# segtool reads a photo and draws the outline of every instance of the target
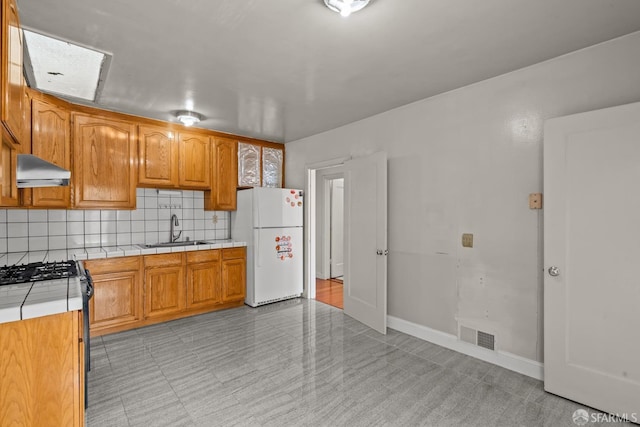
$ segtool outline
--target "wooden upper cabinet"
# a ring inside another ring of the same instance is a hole
[[[232,139],[224,138],[213,138],[212,154],[211,191],[205,192],[205,210],[236,210],[237,202],[236,204],[237,170],[238,165],[237,158],[237,141]]]
[[[179,186],[183,188],[205,189],[209,189],[211,184],[210,163],[210,154],[211,150],[209,136],[196,133],[180,133],[178,138],[179,152]]]
[[[82,114],[73,114],[73,140],[74,162],[72,174],[74,185],[74,207],[81,208],[104,209],[134,209],[136,204],[137,162],[137,154],[135,134],[135,125],[129,122]]]
[[[23,36],[20,26],[17,6],[15,0],[4,0],[2,4],[2,110],[1,119],[16,142],[21,144],[28,134],[24,128],[25,122],[26,96],[25,98],[26,84],[23,73]]]
[[[18,150],[7,130],[3,128],[0,133],[2,134],[0,148],[0,206],[18,206],[19,201],[18,194],[18,190],[16,184],[16,176],[17,158]]]
[[[175,137],[175,133],[164,128],[155,126],[138,126],[139,162],[138,184],[141,186],[158,187],[178,187],[178,152],[177,141]]]
[[[32,102],[32,154],[57,165],[67,170],[71,170],[70,115],[68,110],[50,103],[35,99]],[[35,207],[51,207],[66,208],[70,207],[70,186],[57,187],[33,188],[31,205]]]
[[[237,183],[238,187],[257,187],[261,186],[265,187],[282,188],[284,183],[284,164],[285,150],[284,145],[275,143],[258,141],[250,142],[239,141],[238,146],[237,163]]]

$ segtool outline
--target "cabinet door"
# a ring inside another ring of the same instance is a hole
[[[262,182],[264,187],[278,188],[282,188],[283,177],[284,155],[284,149],[269,147],[262,147],[262,170],[263,178]]]
[[[5,129],[2,129],[2,136],[0,160],[0,205],[5,206],[18,206],[18,190],[16,186],[17,149],[8,133]]]
[[[221,265],[219,260],[187,265],[187,307],[192,309],[212,306],[222,302],[221,275]]]
[[[258,145],[242,142],[238,144],[238,172],[237,187],[257,187],[261,186],[261,161],[260,157],[261,147]]]
[[[13,137],[19,143],[22,138],[24,103],[25,84],[23,74],[23,37],[19,22],[18,10],[15,0],[3,1],[2,21],[2,120]]]
[[[179,161],[180,165],[179,172],[179,186],[183,188],[190,188],[209,189],[211,182],[210,159],[210,144],[209,137],[205,135],[193,133],[179,133]]]
[[[94,295],[90,302],[90,328],[92,332],[97,332],[102,329],[116,327],[137,322],[141,319],[142,312],[141,295],[142,288],[140,266],[140,257],[128,257],[104,260],[85,261],[83,266],[91,272],[94,284]]]
[[[178,154],[177,143],[175,137],[175,133],[159,127],[147,126],[139,126],[138,130],[139,146],[139,167],[138,182],[141,186],[160,187],[176,187],[178,184]]]
[[[70,115],[67,110],[50,103],[34,99],[32,103],[32,154],[49,161],[69,171],[71,167],[70,140]],[[69,186],[59,187],[32,188],[32,207],[52,207],[65,208],[70,207],[70,190]]]
[[[84,400],[82,394],[84,380],[81,348],[78,344],[81,340],[80,330],[81,317],[78,312],[67,312],[58,314],[0,324],[0,371],[2,375],[0,398],[0,426],[67,426],[71,427],[84,426]]]
[[[73,148],[74,152],[74,164],[72,177],[74,188],[74,206],[79,208],[134,209],[136,201],[136,163],[137,153],[135,141],[135,126],[128,122],[80,114],[74,114]]]
[[[211,191],[205,194],[205,210],[236,210],[237,166],[237,141],[231,139],[221,138],[215,138],[213,142],[212,171],[212,180]]]
[[[246,282],[246,262],[244,258],[242,259],[238,259],[222,260],[222,282],[223,294],[222,296],[223,302],[227,302],[244,300],[245,296]]]
[[[144,313],[145,319],[164,316],[179,312],[184,310],[186,300],[185,295],[184,268],[182,262],[182,254],[169,254],[165,255],[145,256],[145,294]]]

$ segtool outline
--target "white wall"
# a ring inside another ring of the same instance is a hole
[[[542,212],[528,209],[528,193],[542,192],[542,132],[544,119],[640,101],[640,32],[374,116],[330,131],[287,144],[286,185],[301,188],[305,183],[305,165],[344,156],[358,157],[377,151],[387,151],[389,160],[389,239],[388,310],[390,315],[451,334],[457,334],[458,322],[496,334],[496,348],[535,360],[542,361]],[[461,248],[460,239],[463,232],[474,233],[474,249]]]

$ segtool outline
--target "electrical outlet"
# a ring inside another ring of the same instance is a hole
[[[533,193],[529,195],[529,208],[532,209],[542,209],[543,201],[543,194],[541,193]]]
[[[466,233],[462,234],[462,246],[465,247],[472,248],[473,246],[473,234],[469,233]]]
[[[217,224],[218,222],[218,218],[217,214],[214,214],[212,217],[212,222],[213,224]]]

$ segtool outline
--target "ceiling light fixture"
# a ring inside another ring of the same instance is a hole
[[[324,0],[325,5],[330,9],[340,14],[341,16],[346,17],[350,16],[351,14],[360,10],[364,8],[368,4],[370,0]]]
[[[201,121],[205,117],[200,114],[193,111],[186,110],[182,110],[175,113],[177,118],[183,125],[187,126],[191,126]]]

